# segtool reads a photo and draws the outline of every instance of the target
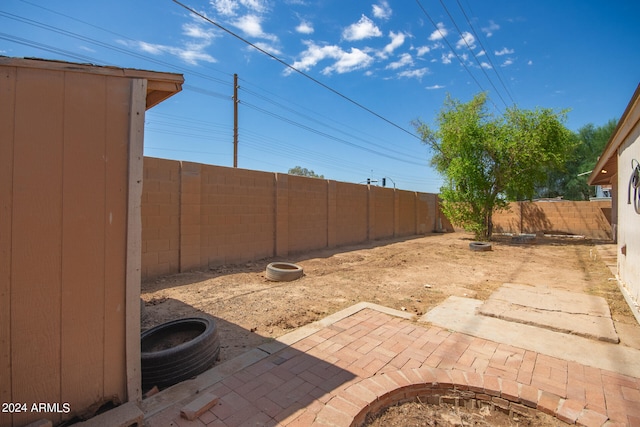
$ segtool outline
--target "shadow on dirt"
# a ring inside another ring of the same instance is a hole
[[[213,313],[208,313],[214,316],[217,326],[220,339],[220,361],[225,361],[267,342],[272,341],[272,338],[262,336],[252,331],[218,317]],[[141,317],[141,332],[155,326],[172,320],[195,316],[208,314],[201,310],[193,306],[172,298],[157,298],[149,301],[145,301],[143,310],[144,314]]]

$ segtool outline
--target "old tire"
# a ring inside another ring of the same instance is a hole
[[[295,280],[303,276],[303,268],[295,264],[283,262],[275,262],[267,265],[266,270],[266,279],[273,281],[290,281]]]
[[[145,331],[141,335],[141,358],[142,386],[145,391],[155,386],[164,388],[193,377],[209,369],[217,361],[220,350],[220,344],[216,322],[212,317],[208,316],[179,319],[167,322]]]
[[[481,242],[472,242],[470,243],[469,244],[469,248],[473,251],[491,251],[493,246],[489,243]]]

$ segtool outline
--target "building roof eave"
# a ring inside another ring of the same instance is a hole
[[[605,148],[604,147],[603,153],[599,158],[588,180],[588,185],[595,185],[612,184],[613,177],[617,175],[617,153],[620,146],[622,145],[629,133],[640,120],[640,85],[639,83],[634,93]]]

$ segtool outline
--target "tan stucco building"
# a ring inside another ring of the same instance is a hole
[[[141,400],[139,299],[140,291],[141,230],[140,207],[142,188],[144,119],[146,110],[181,90],[183,75],[52,61],[0,57],[0,401],[24,404],[25,411],[0,411],[0,426],[23,426],[35,420],[48,419],[55,425],[74,416],[89,415],[105,403],[120,405]],[[48,404],[42,412],[33,410],[34,404]]]
[[[640,148],[640,85],[638,85],[617,126],[589,178],[589,185],[612,185],[612,223],[614,238],[617,242],[618,249],[617,264],[617,273],[621,289],[635,316],[640,323],[640,313],[638,305],[640,301]]]

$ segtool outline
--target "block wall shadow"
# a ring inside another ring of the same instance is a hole
[[[553,225],[547,216],[544,210],[534,203],[521,203],[522,229],[524,233],[549,232],[553,231]]]

